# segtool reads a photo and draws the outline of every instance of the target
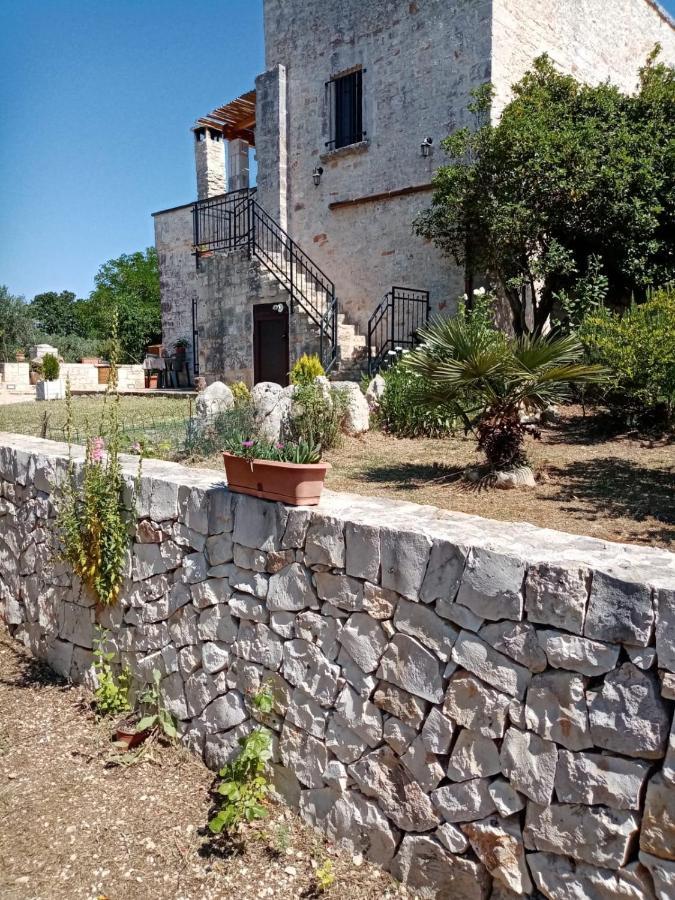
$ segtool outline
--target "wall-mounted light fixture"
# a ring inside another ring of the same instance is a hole
[[[312,176],[315,186],[319,186],[323,172],[323,167],[315,167],[312,173]]]
[[[433,139],[430,137],[426,137],[421,143],[421,153],[422,157],[427,158],[430,156],[431,148],[433,144]]]
[[[272,308],[274,312],[279,313],[279,314],[284,312],[285,308],[285,304],[281,303],[274,304]]]

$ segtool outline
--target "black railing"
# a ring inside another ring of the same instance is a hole
[[[200,374],[199,361],[199,340],[198,317],[198,305],[197,296],[193,294],[192,301],[192,324],[193,342],[192,346],[193,356],[193,373],[195,377]]]
[[[369,374],[373,377],[380,369],[385,368],[397,359],[402,351],[411,349],[418,343],[418,330],[428,322],[430,312],[429,291],[399,287],[393,287],[382,300],[370,318],[368,325],[368,356]]]
[[[334,283],[307,255],[277,222],[256,202],[254,190],[245,189],[205,200],[198,201],[193,208],[194,236],[194,251],[197,259],[213,251],[242,249],[258,259],[289,294],[291,314],[298,306],[319,330],[320,354],[325,370],[330,371],[337,359],[337,303]]]

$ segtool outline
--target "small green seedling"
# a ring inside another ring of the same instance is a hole
[[[217,789],[217,793],[223,798],[219,812],[209,821],[208,826],[212,833],[220,834],[224,831],[230,835],[236,833],[242,824],[263,818],[266,814],[263,803],[269,791],[269,785],[265,773],[266,764],[271,757],[271,736],[268,730],[260,728],[253,731],[239,741],[242,749],[237,758],[220,770],[219,775],[222,780]]]

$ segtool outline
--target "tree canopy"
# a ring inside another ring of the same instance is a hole
[[[514,96],[495,125],[488,120],[493,91],[488,84],[477,90],[470,108],[476,119],[475,129],[460,129],[443,142],[449,161],[435,174],[432,206],[415,221],[416,232],[431,239],[473,275],[491,277],[508,300],[516,334],[540,330],[556,308],[608,296],[613,305],[646,298],[649,288],[675,279],[675,69],[658,62],[658,47],[641,70],[639,90],[630,97],[608,83],[591,87],[557,71],[547,56],[541,56],[514,89]],[[531,297],[531,315],[526,315],[525,292]]]

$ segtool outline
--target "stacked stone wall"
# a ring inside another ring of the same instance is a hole
[[[259,724],[251,696],[266,682],[273,688],[274,712],[263,718],[274,734],[274,778],[280,792],[328,836],[388,869],[418,897],[509,898],[513,897],[672,899],[675,894],[675,556],[665,551],[610,543],[512,523],[502,523],[410,504],[327,492],[319,509],[295,509],[229,493],[217,474],[157,461],[145,462],[120,604],[101,611],[52,552],[53,485],[66,471],[66,447],[50,442],[0,434],[0,607],[14,637],[63,675],[78,680],[90,676],[93,627],[97,621],[109,629],[110,643],[140,682],[161,670],[163,698],[179,721],[183,741],[216,769],[237,752],[237,740]],[[124,462],[130,488],[136,473],[136,462]]]

